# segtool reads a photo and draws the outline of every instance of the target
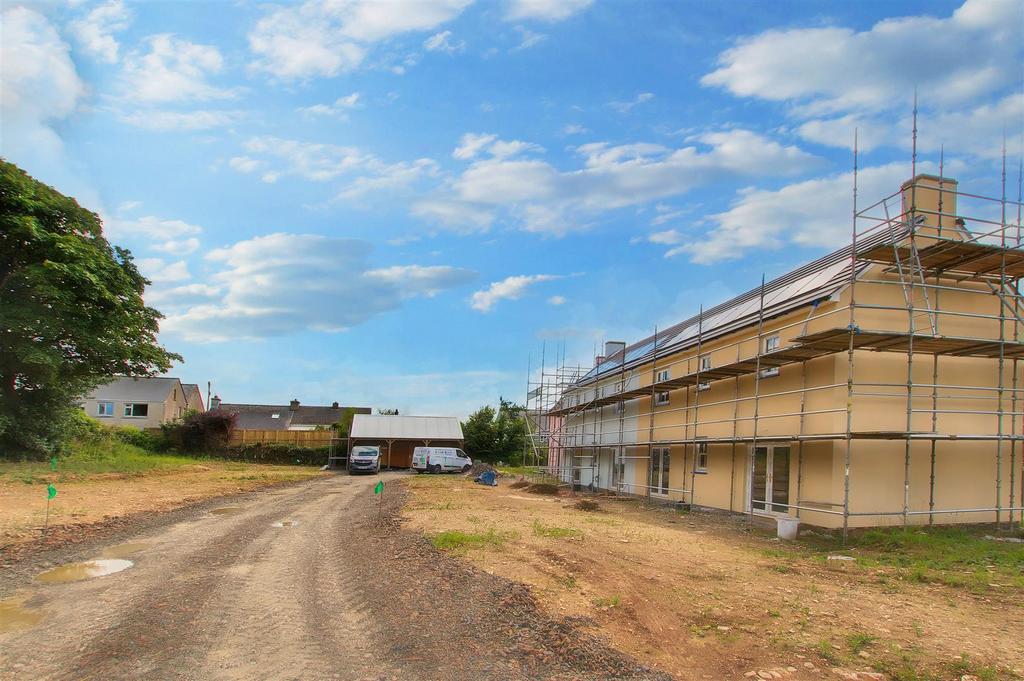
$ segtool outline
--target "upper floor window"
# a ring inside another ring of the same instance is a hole
[[[670,402],[670,395],[669,391],[659,391],[655,393],[655,405],[658,406],[668,405]]]
[[[699,370],[703,372],[708,371],[712,368],[712,363],[710,355],[702,355],[699,359]]]
[[[148,403],[126,403],[124,406],[124,417],[148,417]]]
[[[660,383],[669,380],[671,374],[669,369],[664,369],[657,372],[655,382]]]
[[[107,401],[97,403],[97,416],[102,417],[114,417],[114,403]]]
[[[779,349],[780,345],[780,338],[778,335],[775,335],[764,338],[764,353],[767,354]],[[779,367],[769,367],[761,371],[761,376],[765,378],[779,375]]]

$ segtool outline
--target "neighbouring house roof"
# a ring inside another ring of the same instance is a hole
[[[649,360],[656,350],[659,357],[697,344],[699,334],[704,342],[756,323],[761,315],[762,286],[758,287],[718,305],[704,310],[702,314],[687,319],[628,346],[608,357],[581,377],[578,383],[585,383],[607,372],[621,370],[624,363],[627,368]],[[850,281],[852,246],[849,245],[768,282],[763,285],[763,318],[767,319],[825,299],[844,288]],[[857,253],[864,252],[882,243],[897,241],[908,234],[907,225],[893,225],[893,233],[883,232],[857,242]],[[870,264],[860,260],[857,273],[858,277]]]
[[[291,427],[301,427],[330,426],[338,422],[346,409],[355,409],[357,413],[370,413],[369,407],[322,406],[305,406],[300,404],[293,410],[290,405],[267,405],[222,403],[215,409],[236,413],[238,417],[235,427],[239,429],[268,430],[286,430]]]
[[[89,395],[88,399],[103,401],[138,402],[164,402],[170,397],[172,390],[180,384],[179,378],[171,377],[114,377],[111,381],[98,387]]]
[[[354,416],[350,434],[353,439],[398,440],[464,440],[460,421],[454,417],[382,415],[358,414]]]
[[[191,401],[195,398],[197,398],[201,406],[204,405],[202,394],[198,384],[184,384],[183,382],[182,386],[186,400],[187,401]],[[205,409],[205,405],[201,408]]]

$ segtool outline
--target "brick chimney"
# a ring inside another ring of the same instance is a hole
[[[917,176],[903,183],[901,187],[902,203],[902,220],[908,221],[913,219],[917,225],[916,232],[922,236],[940,236],[946,238],[955,238],[957,231],[963,232],[962,222],[957,225],[957,200],[958,182],[954,179],[919,173]]]
[[[219,408],[221,403],[221,399],[218,394],[210,399],[210,410],[215,410]]]
[[[297,410],[300,404],[299,400],[298,399],[294,399],[290,401],[289,406],[289,410],[293,412]]]

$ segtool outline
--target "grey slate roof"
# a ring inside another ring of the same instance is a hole
[[[329,426],[340,421],[346,406],[307,406],[299,404],[297,410],[292,411],[289,405],[266,405],[223,403],[217,408],[222,411],[229,411],[239,415],[235,427],[239,429],[272,430],[285,430],[293,426]],[[358,413],[370,413],[370,407],[355,407]]]
[[[193,396],[197,396],[202,405],[204,402],[201,391],[198,384],[184,384],[183,382],[182,386],[186,400],[190,402]]]
[[[104,401],[162,403],[169,398],[173,389],[180,384],[179,379],[172,377],[114,377],[110,382],[97,387],[89,397],[89,399]]]

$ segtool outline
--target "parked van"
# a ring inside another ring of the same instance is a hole
[[[380,472],[380,450],[379,446],[358,445],[353,447],[349,455],[347,467],[350,474],[359,472],[376,473]]]
[[[412,467],[418,472],[427,472],[436,473],[456,471],[466,472],[472,467],[472,461],[462,449],[443,447],[416,447],[413,452],[412,461]]]

